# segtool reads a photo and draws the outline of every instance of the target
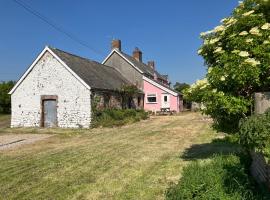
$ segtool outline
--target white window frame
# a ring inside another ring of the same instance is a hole
[[[158,102],[158,98],[157,100],[158,96],[157,93],[148,93],[146,96],[146,103],[149,104],[157,104]],[[156,102],[150,102],[148,101],[148,97],[156,97]]]

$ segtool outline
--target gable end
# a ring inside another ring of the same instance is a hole
[[[118,50],[114,49],[115,50],[112,50],[110,54],[103,60],[102,64],[105,64],[108,59],[115,53],[116,53],[128,63],[139,72],[142,74],[143,74],[143,71],[142,71],[131,62],[120,52]]]
[[[89,85],[84,82],[86,81],[84,81],[72,70],[53,52],[47,45],[43,50],[38,56],[35,60],[26,71],[21,77],[19,80],[11,90],[8,94],[13,94],[17,88],[27,76],[32,70],[37,63],[41,58],[47,51],[56,59],[74,76],[80,82],[88,89],[90,90],[91,89]]]

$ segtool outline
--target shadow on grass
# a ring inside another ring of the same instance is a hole
[[[209,143],[199,144],[195,144],[188,148],[182,153],[180,157],[185,160],[190,160],[205,159],[213,157],[215,155],[229,155],[233,153],[237,153],[242,150],[241,149],[238,144],[234,143],[230,143],[225,139],[216,139]]]
[[[193,161],[183,169],[182,176],[177,184],[170,185],[166,192],[166,200],[187,199],[224,199],[233,200],[240,199],[255,200],[260,199],[265,200],[270,199],[269,193],[264,185],[258,185],[249,174],[249,167],[251,163],[251,160],[249,155],[244,152],[236,142],[236,138],[230,137],[226,137],[222,139],[216,139],[209,143],[193,145],[185,150],[181,156],[183,160]],[[207,162],[202,161],[202,159],[211,159]]]

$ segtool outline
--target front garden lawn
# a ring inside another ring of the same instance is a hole
[[[1,135],[27,133],[51,133],[55,135],[48,139],[12,149],[0,151],[0,199],[164,199],[166,190],[172,182],[178,182],[183,167],[191,161],[184,159],[183,152],[193,145],[207,144],[217,136],[210,127],[210,122],[198,113],[185,113],[178,116],[153,117],[147,120],[126,126],[115,128],[101,128],[86,130],[39,129],[14,129],[4,128],[0,129]],[[206,147],[209,154],[213,151],[221,151],[222,147]],[[196,154],[196,150],[190,154]],[[202,148],[197,149],[201,152]]]

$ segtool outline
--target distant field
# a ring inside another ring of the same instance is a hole
[[[164,199],[164,193],[172,181],[176,183],[181,175],[181,170],[189,161],[180,157],[193,144],[208,143],[215,137],[215,133],[211,130],[209,121],[204,119],[199,113],[186,113],[178,116],[170,116],[156,117],[123,127],[115,128],[103,128],[87,130],[53,129],[55,130],[37,129],[2,129],[2,135],[13,133],[54,133],[55,135],[45,140],[13,149],[0,151],[0,199],[123,199]],[[5,121],[2,126],[8,125],[8,116],[1,116],[1,120]],[[200,148],[191,154],[200,153],[204,150]]]
[[[10,126],[10,115],[1,115],[0,113],[0,128],[6,128]]]

